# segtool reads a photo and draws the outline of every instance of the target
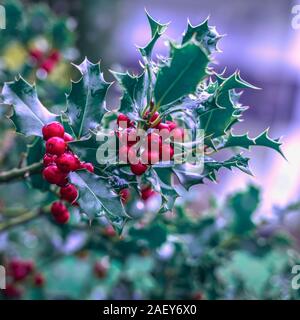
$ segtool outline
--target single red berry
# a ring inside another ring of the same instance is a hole
[[[68,173],[71,171],[74,171],[78,169],[78,161],[72,152],[65,152],[56,159],[56,164],[59,169],[63,172]]]
[[[58,185],[65,181],[65,180],[67,176],[66,174],[59,170],[57,166],[53,164],[51,164],[43,170],[43,178],[51,184],[58,184]]]
[[[44,167],[46,167],[52,164],[55,164],[55,159],[56,161],[57,157],[56,155],[46,154],[45,155],[43,158],[43,163]]]
[[[35,286],[40,287],[42,287],[44,285],[45,281],[45,280],[44,276],[40,273],[39,273],[35,275],[34,278],[34,282]]]
[[[174,141],[181,142],[185,141],[184,140],[185,133],[183,128],[174,128],[176,129],[172,130],[171,135],[173,137]]]
[[[97,277],[101,279],[105,278],[107,274],[108,269],[108,265],[105,265],[103,262],[99,261],[95,263],[94,268],[94,272]]]
[[[177,126],[177,124],[175,122],[167,120],[166,123],[169,127],[170,132],[171,131],[174,130]]]
[[[14,261],[14,264],[11,264],[10,267],[10,273],[14,280],[17,281],[21,281],[25,279],[33,270],[33,266],[32,262],[23,261],[19,260],[20,261]]]
[[[43,55],[44,55],[42,51],[36,48],[32,48],[34,49],[30,49],[29,52],[30,57],[33,58],[34,62],[39,62],[43,59]]]
[[[127,128],[132,126],[133,124],[133,123],[127,116],[122,113],[120,113],[117,119],[117,121],[118,127],[123,128]]]
[[[143,174],[147,169],[147,165],[142,163],[140,161],[136,164],[131,164],[130,167],[133,174],[138,175],[138,176]]]
[[[60,224],[64,224],[68,222],[70,218],[70,213],[69,211],[65,211],[60,214],[55,216],[54,217],[55,221]]]
[[[93,173],[94,173],[94,167],[92,163],[85,163],[85,162],[81,164],[81,168],[85,169],[90,172]]]
[[[61,202],[60,201],[56,201],[52,203],[51,208],[50,210],[53,216],[61,215],[63,213],[68,210],[66,206]]]
[[[69,184],[66,186],[61,188],[60,191],[60,195],[62,199],[67,201],[71,203],[72,203],[76,200],[78,196],[78,192],[76,188],[73,184]]]
[[[154,195],[155,195],[156,192],[151,188],[149,187],[146,188],[141,190],[141,198],[146,201],[148,199]]]
[[[125,188],[121,190],[120,190],[119,194],[122,202],[124,204],[128,203],[131,197],[131,194],[129,188]]]
[[[65,133],[64,128],[62,124],[58,122],[51,122],[43,127],[42,130],[44,140],[48,140],[50,138],[54,137],[58,137],[63,138]]]
[[[66,143],[64,140],[64,139],[57,137],[53,137],[49,139],[48,139],[46,143],[46,152],[50,154],[61,155],[66,151],[66,147],[67,147]]]
[[[174,150],[172,146],[169,144],[163,144],[161,149],[160,158],[163,161],[169,161],[173,158],[174,154]]]
[[[56,62],[48,58],[48,59],[45,60],[41,65],[41,69],[45,70],[47,73],[51,73],[53,70],[55,66]]]
[[[22,296],[22,292],[21,288],[20,288],[13,284],[7,284],[6,289],[4,289],[4,295],[8,298],[20,298]]]
[[[49,54],[48,59],[49,59],[57,63],[60,59],[60,52],[58,50],[54,50]]]
[[[147,164],[154,164],[160,161],[160,155],[158,151],[152,150],[150,150],[146,151],[146,150],[142,153],[141,157],[142,163]]]
[[[114,237],[116,236],[116,232],[112,226],[110,225],[109,225],[105,227],[104,230],[104,235],[106,235],[108,237]]]
[[[70,134],[65,132],[63,137],[64,141],[68,143],[69,142],[73,141],[74,139]]]
[[[168,124],[164,123],[161,123],[157,125],[156,128],[160,130],[166,130],[170,131],[170,128]]]

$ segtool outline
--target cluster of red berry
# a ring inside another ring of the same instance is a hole
[[[73,137],[69,134],[65,132],[64,127],[58,122],[52,122],[52,123],[45,125],[42,130],[44,140],[46,141],[46,153],[43,159],[44,168],[43,171],[43,176],[45,180],[60,187],[60,198],[73,205],[77,205],[76,200],[78,196],[78,192],[75,186],[69,183],[68,179],[68,175],[71,171],[75,171],[81,169],[85,169],[93,173],[94,171],[94,166],[90,163],[82,162],[69,148],[67,143],[73,141]],[[66,206],[62,202],[58,201],[53,203],[51,207],[51,212],[55,220],[59,223],[65,223],[70,219],[70,214]]]
[[[60,59],[60,54],[58,50],[52,50],[50,53],[46,54],[42,51],[36,48],[34,48],[29,50],[29,54],[37,68],[40,68],[44,70],[48,73],[51,73],[59,61]]]
[[[149,131],[149,129],[156,129],[156,130],[148,132],[145,141],[148,145],[142,153],[137,158],[138,152],[135,147],[136,143],[140,140],[137,130],[133,121],[132,121],[124,114],[119,114],[117,121],[118,128],[117,133],[120,142],[119,155],[119,159],[122,161],[129,162],[132,173],[136,175],[142,175],[147,169],[149,165],[154,164],[160,161],[167,161],[172,159],[174,155],[174,147],[168,142],[166,142],[167,138],[170,137],[175,140],[182,140],[184,133],[184,129],[177,127],[176,123],[172,121],[167,121],[163,123],[158,112],[154,112],[152,116],[148,111],[145,115],[146,125],[145,130]],[[170,133],[169,135],[165,136],[165,132]],[[159,133],[163,132],[163,134]]]
[[[157,163],[160,161],[168,161],[172,159],[174,155],[174,145],[167,140],[171,137],[171,141],[183,141],[184,137],[184,129],[179,127],[175,122],[171,121],[162,122],[159,112],[154,112],[152,115],[149,111],[145,113],[144,117],[146,125],[142,128],[147,132],[144,140],[147,145],[147,147],[139,154],[135,146],[140,139],[134,121],[130,120],[125,114],[120,113],[117,119],[117,135],[119,139],[119,157],[120,161],[129,162],[132,173],[139,176],[145,173],[149,165]],[[157,193],[150,187],[146,185],[146,187],[141,188],[141,198],[145,201]],[[120,191],[121,200],[125,205],[130,199],[130,191],[127,187]]]
[[[37,287],[42,287],[45,282],[44,276],[40,272],[36,272],[34,262],[30,261],[18,259],[12,259],[7,265],[7,280],[8,282],[5,290],[3,290],[4,295],[8,298],[20,298],[23,293],[23,289],[22,284],[26,283],[30,283]]]

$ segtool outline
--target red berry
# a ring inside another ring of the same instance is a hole
[[[170,132],[171,131],[174,130],[177,126],[177,124],[175,122],[167,120],[166,123],[169,127]]]
[[[55,159],[56,161],[57,157],[56,155],[46,154],[45,155],[43,158],[43,163],[44,167],[46,167],[52,164],[55,164]]]
[[[120,190],[119,194],[122,202],[124,204],[128,203],[131,197],[130,190],[127,188],[123,188],[125,189]]]
[[[146,201],[148,199],[152,196],[155,195],[156,192],[152,189],[149,187],[146,188],[141,190],[141,198]]]
[[[93,173],[94,173],[94,167],[92,163],[82,163],[81,166],[81,168],[85,169],[90,172]]]
[[[40,287],[44,285],[45,281],[45,279],[43,275],[39,273],[35,275],[34,278],[34,282],[35,286]]]
[[[40,50],[36,48],[32,48],[34,49],[30,49],[29,52],[30,56],[33,58],[35,59],[33,60],[40,61],[43,57],[43,52]]]
[[[148,151],[144,151],[141,156],[142,163],[147,164],[154,164],[160,161],[160,155],[158,151],[152,150],[154,151],[150,150]]]
[[[15,259],[10,262],[9,267],[10,275],[12,276],[15,281],[19,281],[23,280],[33,271],[34,267],[34,265],[32,261],[24,261],[16,259]]]
[[[72,203],[76,200],[78,196],[78,192],[75,186],[71,184],[69,184],[66,186],[61,188],[60,191],[60,195],[62,199],[67,201],[71,203]]]
[[[49,182],[51,184],[62,184],[62,182],[64,182],[67,176],[66,174],[60,171],[56,165],[52,164],[45,168],[44,168],[43,172],[43,176],[45,180]]]
[[[68,143],[69,142],[73,141],[75,139],[68,133],[64,133],[63,140],[64,138],[64,141]]]
[[[41,65],[41,68],[45,70],[47,73],[51,73],[52,72],[54,68],[56,63],[54,63],[56,62],[50,59],[46,59]]]
[[[143,174],[147,169],[147,165],[142,163],[140,161],[136,164],[131,164],[130,167],[133,174],[138,175],[138,176]]]
[[[60,52],[57,50],[53,50],[48,57],[48,59],[49,59],[57,63],[60,59]]]
[[[56,201],[56,202],[53,203],[51,207],[51,212],[54,218],[58,223],[62,224],[66,223],[69,219],[70,218],[70,214],[66,206],[61,202]]]
[[[183,142],[184,140],[185,132],[184,134],[184,129],[182,128],[174,128],[176,129],[172,130],[171,135],[173,137],[174,141]]]
[[[122,113],[120,113],[117,119],[117,121],[118,127],[123,128],[131,127],[133,124],[133,123],[127,116]]]
[[[18,287],[13,284],[8,284],[4,290],[4,295],[8,298],[20,298],[22,294],[22,290]]]
[[[106,226],[104,230],[104,234],[108,237],[114,237],[116,236],[116,232],[112,226],[111,225],[107,225],[109,226]]]
[[[95,263],[94,268],[94,272],[97,277],[101,279],[102,279],[103,277],[104,279],[107,274],[108,269],[108,265],[105,265],[103,262],[99,261]]]
[[[170,128],[168,124],[164,123],[161,123],[157,125],[156,128],[160,130],[166,130],[170,131]]]
[[[61,123],[57,122],[52,122],[52,123],[45,125],[42,129],[43,136],[44,140],[48,140],[50,138],[54,137],[58,137],[63,138],[64,136],[64,128]]]
[[[64,211],[64,212],[58,215],[54,216],[55,221],[60,224],[64,224],[68,222],[70,218],[70,214],[69,211]]]
[[[67,148],[66,142],[61,138],[57,137],[53,137],[49,139],[48,139],[46,143],[46,152],[50,154],[60,155],[63,154],[66,150],[66,146]]]
[[[68,173],[71,171],[74,171],[78,169],[79,167],[77,158],[75,157],[73,153],[69,152],[65,152],[56,159],[56,164],[59,169],[63,172]]]
[[[161,150],[161,152],[160,157],[162,161],[169,161],[173,158],[174,154],[174,150],[173,147],[168,144],[163,144]]]
[[[66,206],[61,202],[60,201],[56,201],[52,203],[51,208],[50,210],[53,216],[59,215],[68,210]]]

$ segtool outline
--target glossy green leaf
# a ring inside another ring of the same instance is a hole
[[[151,40],[143,47],[139,47],[139,49],[142,55],[143,56],[149,59],[151,57],[153,49],[157,41],[162,35],[166,30],[168,26],[168,22],[167,24],[162,24],[159,22],[155,20],[149,15],[147,11],[146,12],[146,13],[151,30]]]
[[[194,37],[203,47],[210,54],[214,52],[219,50],[217,46],[218,42],[222,37],[217,31],[215,27],[211,26],[208,25],[208,18],[200,24],[195,26],[193,26],[188,20],[188,26],[186,32],[185,32],[182,40],[182,44],[186,43],[187,42]]]
[[[3,103],[6,104],[12,105],[14,112],[11,118],[16,128],[17,132],[21,133],[27,136],[42,136],[42,130],[43,126],[53,121],[58,121],[60,117],[50,112],[43,106],[38,97],[35,86],[32,86],[21,77],[19,79],[13,82],[6,82],[3,87],[2,91]]]
[[[178,46],[171,43],[171,48],[170,61],[159,69],[154,89],[154,93],[155,101],[158,106],[165,105],[177,100],[182,97],[195,91],[198,84],[202,80],[208,75],[206,70],[209,60],[208,56],[204,52],[200,45],[194,41],[190,41],[182,46]]]
[[[111,71],[123,90],[123,97],[122,97],[119,111],[126,114],[132,112],[136,114],[144,108],[146,102],[145,100],[147,92],[148,81],[147,80],[147,74],[144,72],[137,76],[132,75],[128,72],[122,73]]]
[[[272,140],[268,135],[268,129],[267,129],[255,138],[251,138],[247,135],[249,134],[238,135],[234,135],[231,131],[230,133],[226,139],[226,141],[222,147],[220,148],[227,148],[238,147],[248,149],[252,146],[261,146],[270,148],[277,151],[278,152],[284,157],[281,147],[282,143],[278,139]]]
[[[75,65],[82,75],[81,79],[77,82],[72,82],[72,87],[71,91],[67,96],[67,109],[66,113],[70,119],[70,123],[76,136],[78,139],[88,134],[91,129],[95,129],[100,123],[103,116],[107,111],[105,108],[105,97],[110,84],[104,80],[103,76],[100,69],[100,63],[94,64],[87,59],[86,59],[79,65]]]
[[[121,203],[120,198],[110,187],[107,180],[86,171],[77,171],[76,173],[74,172],[70,173],[69,177],[72,184],[74,184],[78,189],[79,193],[79,197],[77,201],[79,205],[83,212],[87,214],[91,220],[100,215],[104,214],[110,219],[123,219],[127,217],[123,206]]]

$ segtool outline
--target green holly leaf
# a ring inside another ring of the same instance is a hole
[[[200,184],[204,183],[205,179],[215,182],[218,180],[216,175],[221,168],[225,168],[231,170],[234,168],[237,168],[242,171],[248,174],[252,174],[249,168],[248,163],[250,159],[243,156],[239,154],[232,157],[224,161],[217,161],[213,159],[209,158],[205,158],[204,165],[202,172],[191,171],[189,167],[185,165],[176,165],[171,169],[180,181],[181,185],[187,189],[187,190],[194,185]]]
[[[24,134],[26,136],[42,136],[42,130],[43,126],[51,122],[59,120],[59,116],[50,112],[43,106],[38,97],[35,86],[31,85],[27,82],[21,77],[19,79],[13,82],[6,82],[3,87],[2,91],[3,103],[6,104],[12,105],[14,112],[10,119],[12,120],[16,128],[17,132]]]
[[[234,135],[231,131],[226,139],[225,143],[224,144],[221,148],[221,149],[225,148],[229,148],[238,147],[248,149],[252,146],[262,146],[270,148],[277,151],[278,152],[284,157],[285,157],[281,149],[282,142],[280,142],[280,139],[271,139],[268,134],[269,129],[267,129],[255,138],[249,138],[248,133],[241,135]]]
[[[75,185],[78,189],[79,193],[79,197],[77,201],[79,205],[83,212],[87,214],[92,221],[96,216],[104,215],[110,220],[117,221],[120,223],[127,217],[123,206],[121,203],[120,198],[117,194],[113,192],[108,182],[108,180],[90,173],[86,171],[77,171],[76,173],[74,172],[70,173],[69,178],[71,183]]]
[[[111,71],[123,90],[123,97],[122,97],[119,111],[126,114],[133,113],[137,115],[139,111],[143,109],[146,103],[145,99],[147,94],[147,89],[148,83],[147,76],[145,72],[137,76],[132,75],[128,72],[122,73]]]
[[[216,51],[220,51],[217,46],[219,41],[222,37],[224,37],[219,34],[214,26],[209,26],[208,23],[208,18],[200,24],[195,26],[193,26],[188,20],[188,24],[186,32],[185,32],[182,40],[182,44],[186,43],[187,42],[194,37],[203,47],[207,51],[209,55],[210,54]]]
[[[231,210],[233,215],[232,219],[231,228],[232,232],[237,235],[243,235],[250,231],[254,228],[254,224],[252,221],[252,215],[255,211],[259,203],[260,199],[260,192],[258,188],[254,186],[249,186],[247,190],[243,192],[238,193],[232,196],[228,201],[228,205]]]
[[[39,137],[36,137],[32,143],[28,145],[27,150],[27,164],[30,165],[34,163],[42,161],[43,156],[45,153],[45,144],[43,139]],[[41,173],[36,173],[38,174],[31,175],[28,179],[29,182],[32,187],[43,191],[49,190],[50,184],[42,177]]]
[[[162,24],[159,22],[155,20],[149,15],[147,11],[146,12],[146,13],[151,30],[151,40],[143,47],[139,47],[139,50],[143,56],[149,59],[151,58],[152,52],[155,45],[157,41],[162,35],[166,30],[168,26],[168,22],[167,24]]]
[[[230,129],[236,122],[240,121],[242,114],[247,108],[241,105],[238,100],[241,95],[234,90],[236,89],[247,88],[258,89],[258,88],[241,79],[239,72],[236,72],[226,79],[217,75],[218,86],[214,93],[213,98],[210,97],[208,102],[203,102],[209,108],[208,112],[200,110],[199,117],[200,117],[201,129],[205,129],[205,135],[214,138],[219,137],[224,135],[226,131]],[[211,108],[207,105],[212,104]]]
[[[107,91],[111,84],[105,81],[100,69],[100,63],[94,64],[87,59],[86,59],[79,65],[75,65],[82,75],[81,79],[77,82],[72,82],[72,87],[71,91],[67,96],[67,109],[66,113],[70,119],[70,123],[77,138],[79,139],[83,136],[88,134],[91,129],[95,129],[100,123],[104,115],[107,111],[105,108],[105,98]]]
[[[180,46],[171,43],[171,52],[169,61],[159,69],[154,89],[154,95],[156,104],[159,106],[165,105],[177,100],[182,97],[195,91],[197,86],[207,75],[207,70],[206,70],[209,60],[207,55],[196,41],[192,40]]]

